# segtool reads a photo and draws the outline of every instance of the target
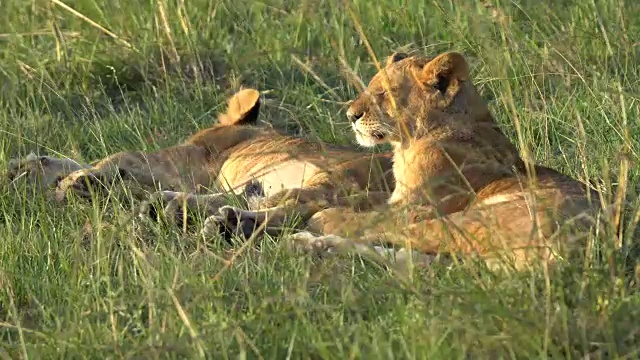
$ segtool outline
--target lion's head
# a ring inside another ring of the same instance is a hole
[[[452,122],[467,127],[471,125],[464,123],[493,121],[486,104],[470,80],[468,63],[461,54],[454,52],[447,52],[434,57],[409,56],[402,53],[395,53],[388,58],[383,69],[374,76],[365,90],[350,106],[347,113],[359,143],[364,146],[373,146],[377,144],[389,142],[395,145],[401,145],[411,139],[428,135],[429,130],[446,123],[453,125]]]
[[[90,167],[90,165],[80,163],[68,158],[59,158],[47,156],[37,156],[33,152],[22,158],[15,158],[9,161],[7,172],[8,179],[13,183],[22,180],[30,186],[35,186],[41,189],[45,189],[55,184],[59,181],[66,175],[77,170]]]

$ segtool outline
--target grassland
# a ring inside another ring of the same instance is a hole
[[[62,4],[56,1],[3,0],[0,5],[0,164],[31,151],[93,161],[118,150],[151,150],[172,144],[212,122],[227,96],[242,84],[269,91],[262,119],[292,131],[343,144],[354,143],[345,121],[343,103],[358,94],[343,70],[349,67],[365,81],[376,71],[359,27],[377,57],[387,56],[393,50],[412,49],[429,54],[451,49],[464,52],[472,63],[475,80],[506,132],[539,162],[606,187],[609,194],[622,188],[629,205],[621,234],[599,234],[582,261],[570,263],[549,277],[540,272],[498,276],[469,261],[449,268],[437,263],[406,281],[356,257],[319,262],[292,255],[275,239],[262,242],[259,254],[250,247],[231,246],[166,227],[131,220],[132,202],[114,200],[103,206],[79,202],[64,206],[48,203],[42,194],[10,193],[7,180],[0,181],[0,355],[4,358],[128,358],[132,357],[287,358],[590,358],[637,358],[640,345],[640,293],[633,234],[638,220],[637,192],[640,127],[640,3],[629,0],[568,1],[444,1],[392,0],[339,2],[332,0],[103,1],[77,0]],[[222,261],[221,254],[235,253],[232,263]]]

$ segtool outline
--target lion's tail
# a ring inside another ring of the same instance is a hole
[[[224,113],[219,115],[219,124],[230,126],[233,125],[250,125],[256,123],[259,113],[260,106],[259,91],[251,88],[242,89],[233,95],[227,102],[227,111]]]

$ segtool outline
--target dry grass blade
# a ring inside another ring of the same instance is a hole
[[[171,298],[178,313],[180,318],[186,327],[189,332],[190,336],[195,343],[200,357],[204,359],[206,354],[202,342],[197,333],[184,309],[175,295],[171,288],[166,289]]]
[[[43,30],[41,31],[37,31],[21,33],[4,33],[0,34],[0,39],[5,39],[13,37],[27,37],[50,36],[56,36],[55,31]],[[61,34],[66,37],[79,37],[82,33],[75,31],[68,31],[66,32],[62,32]]]
[[[79,18],[85,21],[94,27],[98,29],[110,37],[126,46],[128,48],[133,50],[137,52],[138,50],[132,45],[128,42],[107,29],[91,19],[69,6],[59,0],[51,0],[52,3],[59,6],[68,11]]]

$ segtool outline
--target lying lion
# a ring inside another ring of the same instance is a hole
[[[227,112],[219,116],[219,123],[198,132],[181,144],[150,153],[138,152],[123,152],[112,155],[92,165],[46,156],[30,155],[26,158],[10,161],[9,176],[12,180],[23,177],[43,188],[56,184],[55,197],[62,202],[71,194],[84,198],[100,195],[117,181],[123,181],[135,196],[143,198],[150,192],[160,190],[151,198],[162,202],[166,210],[180,222],[184,214],[179,211],[185,205],[188,210],[200,209],[206,215],[217,213],[219,208],[228,202],[227,193],[239,194],[251,189],[264,197],[265,206],[280,205],[282,222],[287,214],[296,213],[306,220],[316,212],[329,207],[347,205],[365,208],[370,205],[383,203],[394,185],[391,167],[391,154],[371,154],[282,134],[272,129],[256,126],[260,105],[258,90],[244,88],[229,99]],[[220,193],[197,193],[200,188],[220,188]]]
[[[306,231],[293,235],[294,240],[309,250],[322,251],[333,248],[349,248],[382,243],[412,248],[426,254],[447,253],[476,254],[488,261],[502,255],[513,261],[514,268],[521,268],[537,259],[553,261],[564,254],[565,247],[582,243],[599,207],[597,194],[582,183],[548,168],[523,161],[517,149],[502,132],[472,82],[466,60],[458,53],[450,52],[431,58],[396,53],[389,58],[384,69],[375,75],[362,95],[353,102],[347,112],[358,142],[365,147],[389,142],[394,146],[393,167],[396,185],[388,203],[375,211],[359,212],[349,208],[338,207],[321,211],[311,217]],[[250,211],[227,207],[222,209],[226,217],[264,220],[266,214],[277,212],[278,208]],[[225,218],[215,217],[206,223],[211,228],[224,223]],[[574,234],[570,236],[563,232],[565,225],[573,225]]]

